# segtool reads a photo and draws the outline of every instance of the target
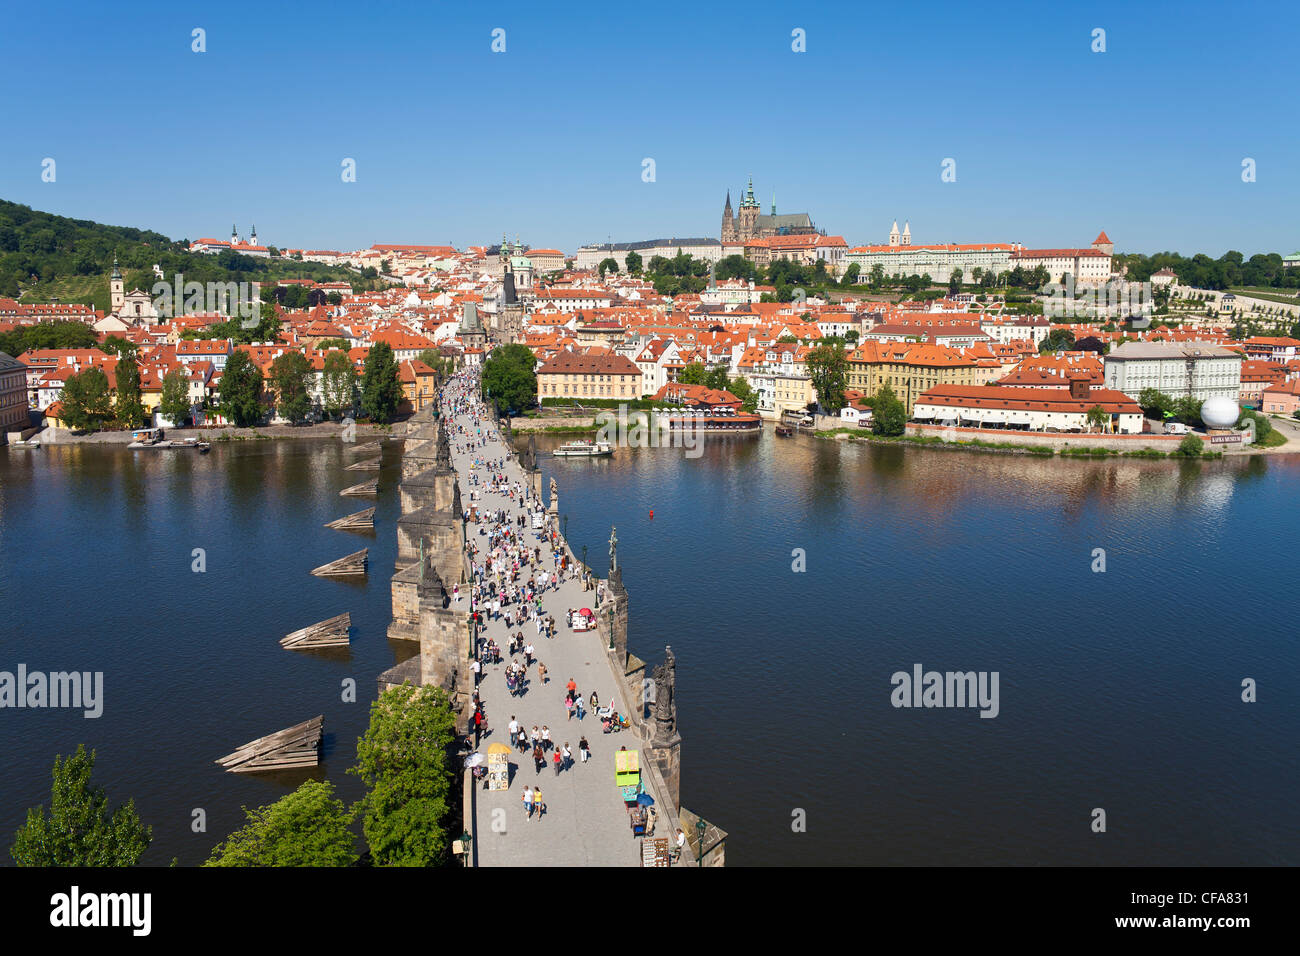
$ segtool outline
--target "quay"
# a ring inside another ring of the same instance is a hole
[[[486,781],[463,772],[464,830],[471,836],[465,859],[472,866],[635,866],[655,857],[653,845],[633,836],[628,813],[615,781],[615,755],[623,748],[639,751],[642,788],[652,798],[658,815],[654,838],[674,842],[679,825],[688,840],[678,865],[699,865],[701,840],[705,867],[725,864],[725,833],[680,806],[681,738],[676,725],[676,663],[670,647],[654,673],[627,648],[628,596],[617,559],[615,534],[611,531],[610,570],[604,578],[564,575],[559,587],[542,592],[542,613],[556,620],[556,637],[538,634],[534,621],[518,622],[510,630],[485,613],[482,630],[477,629],[469,608],[474,570],[468,547],[488,551],[485,515],[503,508],[525,545],[541,547],[541,563],[520,569],[524,579],[532,569],[552,571],[557,550],[576,568],[575,554],[558,532],[558,490],[553,476],[543,529],[513,524],[522,512],[520,500],[490,489],[477,459],[503,462],[497,469],[538,503],[544,500],[534,440],[517,451],[507,424],[505,432],[479,402],[477,379],[464,372],[444,386],[438,405],[428,405],[407,421],[401,469],[397,572],[392,579],[393,616],[389,639],[411,642],[414,655],[379,676],[380,691],[404,684],[443,686],[457,711],[457,730],[467,741],[466,754],[509,742],[508,725],[513,715],[524,730],[547,725],[557,749],[567,742],[573,754],[572,765],[556,774],[551,761],[538,773],[529,754],[511,748],[508,789],[486,789]],[[522,632],[548,670],[545,684],[533,664],[524,693],[512,697],[504,677],[510,633]],[[585,704],[594,690],[603,706],[611,703],[631,723],[627,729],[606,734],[594,712],[569,719],[563,696],[571,678]],[[524,786],[541,787],[547,813],[529,818],[520,799]],[[573,632],[566,625],[567,609],[592,608],[597,626]],[[488,718],[488,730],[477,740],[469,719],[476,686]],[[472,669],[482,644],[490,638],[502,647],[502,665],[481,660],[477,683]],[[585,735],[592,756],[584,764],[577,744]],[[485,447],[470,447],[476,429],[481,429]],[[471,474],[482,476],[484,484],[474,485]]]

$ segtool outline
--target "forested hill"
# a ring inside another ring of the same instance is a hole
[[[358,291],[380,286],[373,277],[359,278],[355,271],[342,267],[277,258],[272,260],[243,256],[227,251],[214,256],[188,252],[188,240],[173,240],[157,232],[74,219],[35,210],[23,205],[0,199],[0,297],[17,298],[24,302],[78,302],[107,311],[109,307],[109,277],[116,254],[128,291],[136,287],[148,292],[157,280],[152,269],[157,263],[170,281],[174,273],[183,273],[187,281],[254,282],[287,277],[350,281]]]

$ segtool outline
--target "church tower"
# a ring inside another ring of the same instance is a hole
[[[236,225],[232,224],[232,233],[230,242],[232,246],[239,244],[239,238]]]
[[[256,228],[254,223],[252,226],[249,244],[253,246],[257,246],[258,244],[257,233]]]
[[[125,307],[124,281],[118,265],[118,261],[115,254],[110,282],[110,295],[111,313],[118,314]]]
[[[725,244],[735,242],[737,238],[736,231],[736,226],[731,203],[729,190],[728,189],[722,218],[721,235],[721,242]]]
[[[748,183],[748,187],[741,202],[739,212],[738,238],[743,241],[757,237],[758,231],[757,225],[760,212],[760,205],[754,196],[751,176]]]
[[[911,246],[910,222],[905,222],[904,229],[901,238],[901,246]]]
[[[900,235],[897,223],[895,219],[889,234],[888,245],[892,247],[900,246]]]

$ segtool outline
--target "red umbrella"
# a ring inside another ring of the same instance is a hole
[[[578,612],[582,615],[588,617],[594,617],[593,611],[589,608],[583,608]]]

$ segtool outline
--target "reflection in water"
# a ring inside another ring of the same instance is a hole
[[[678,656],[684,803],[729,830],[728,857],[734,863],[1297,864],[1292,797],[1300,783],[1291,749],[1300,727],[1292,547],[1300,522],[1293,504],[1300,466],[1291,456],[1183,464],[1138,460],[1061,460],[765,437],[708,439],[698,460],[677,449],[618,449],[612,459],[542,459],[544,480],[556,476],[572,542],[603,572],[610,526],[616,523],[629,601],[632,650],[654,663],[669,642]],[[356,537],[322,525],[359,507],[337,491],[360,480],[335,442],[281,441],[215,444],[210,455],[71,445],[0,453],[0,666],[105,671],[105,716],[26,712],[5,714],[6,774],[0,832],[13,832],[27,807],[47,801],[51,760],[82,742],[100,751],[96,775],[115,801],[131,797],[157,837],[146,862],[196,864],[256,806],[280,797],[292,782],[224,774],[211,762],[240,743],[323,712],[327,723],[326,773],[347,801],[359,790],[346,774],[378,674],[417,648],[387,639],[399,456],[386,448],[367,580],[312,579],[309,569],[357,549]],[[920,662],[926,669],[999,671],[1002,711],[993,721],[960,711],[891,708],[889,675]],[[348,610],[354,617],[349,654],[290,654],[277,645],[284,633]],[[1087,812],[1101,804],[1123,819],[1126,839],[1091,840]],[[1238,699],[1243,675],[1269,689],[1266,720]],[[208,809],[209,833],[189,831],[192,807]],[[808,811],[808,833],[791,835],[792,808]],[[358,703],[340,701],[342,679],[357,680]],[[206,549],[207,572],[191,572],[192,548]],[[1092,573],[1094,548],[1107,551],[1107,572]],[[804,549],[806,572],[792,570],[792,550]]]

